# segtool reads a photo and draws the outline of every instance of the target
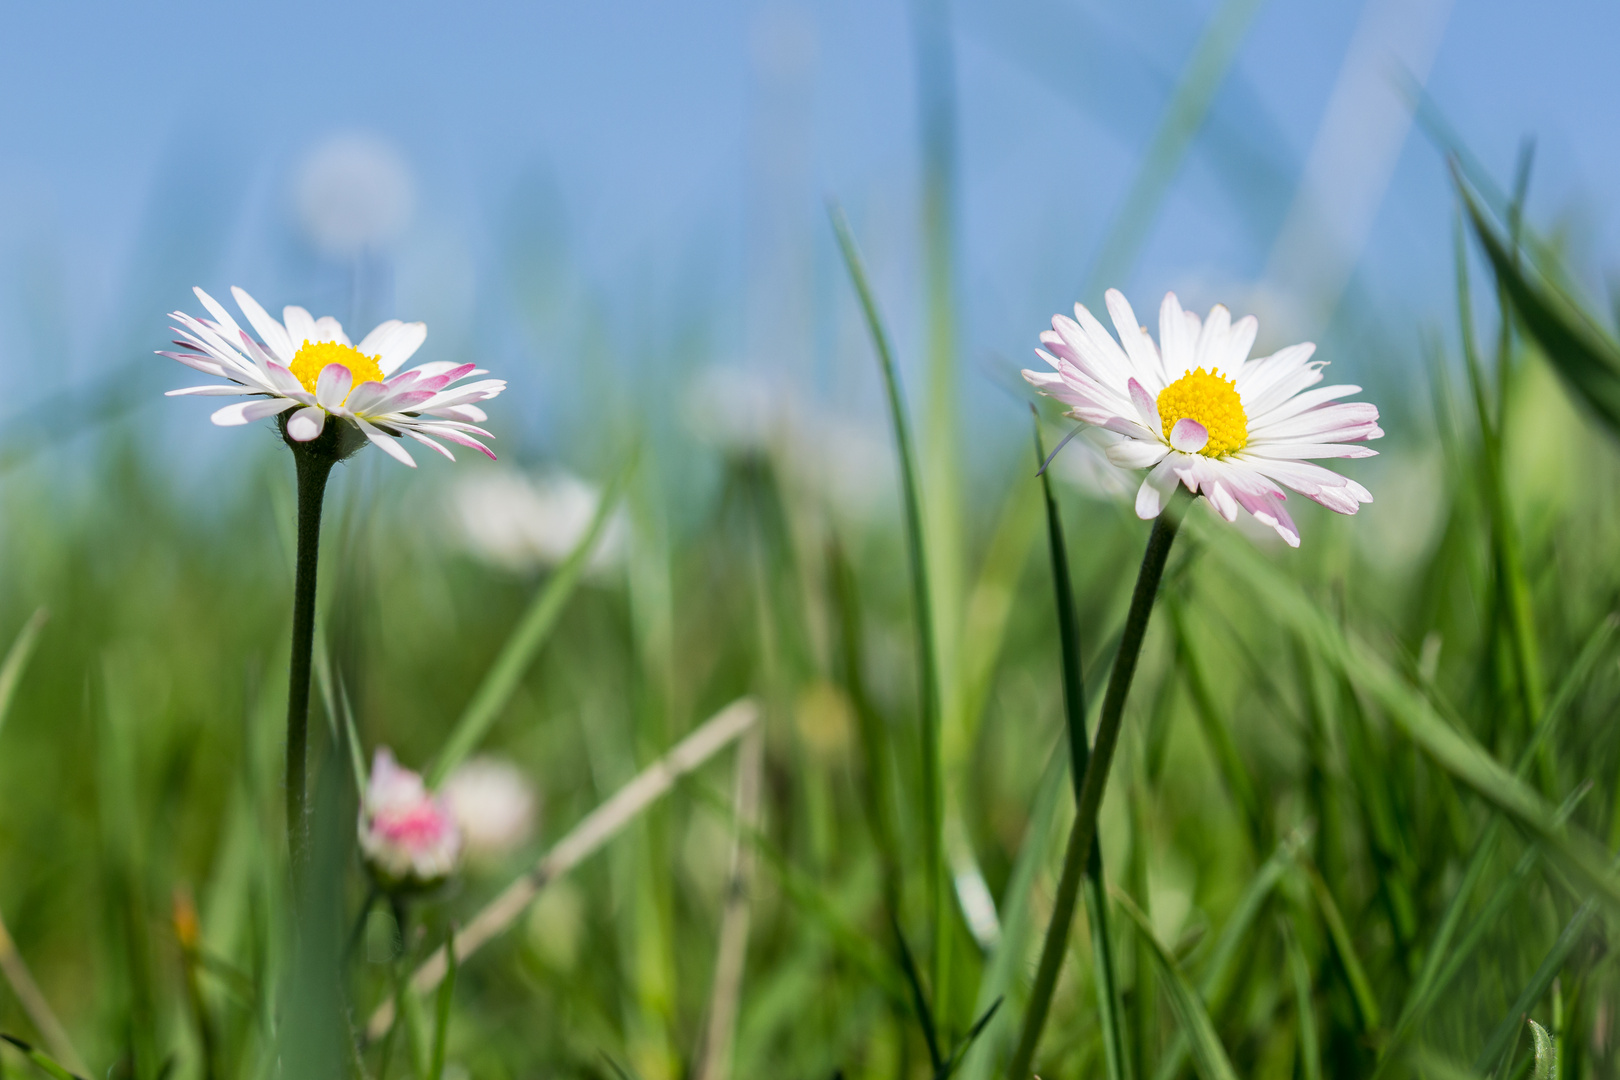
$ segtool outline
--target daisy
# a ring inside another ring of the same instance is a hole
[[[1158,517],[1179,481],[1232,522],[1240,506],[1297,548],[1300,535],[1284,506],[1285,486],[1341,514],[1353,514],[1373,496],[1361,485],[1307,459],[1373,457],[1364,441],[1383,436],[1374,404],[1338,401],[1361,390],[1348,384],[1309,389],[1322,380],[1323,361],[1313,361],[1314,343],[1295,344],[1264,358],[1248,358],[1259,325],[1253,315],[1233,322],[1227,309],[1217,304],[1205,320],[1182,309],[1174,293],[1167,293],[1161,307],[1158,346],[1119,290],[1109,290],[1105,298],[1119,341],[1082,305],[1075,305],[1075,320],[1057,314],[1037,353],[1054,372],[1023,371],[1024,378],[1042,392],[1071,407],[1066,415],[1093,426],[1112,463],[1127,469],[1150,469],[1136,496],[1136,513],[1143,519]]]
[[[282,321],[275,320],[244,290],[233,287],[232,293],[258,338],[241,328],[224,307],[200,288],[193,290],[212,318],[204,319],[173,311],[180,350],[158,353],[230,382],[172,390],[167,396],[248,396],[254,399],[229,405],[211,415],[219,426],[240,426],[269,416],[279,416],[287,439],[305,444],[321,436],[330,419],[347,424],[402,463],[414,467],[416,463],[398,439],[404,435],[453,459],[452,453],[432,436],[480,451],[493,459],[494,453],[472,436],[494,437],[479,426],[488,416],[476,403],[493,398],[505,389],[506,381],[492,378],[452,387],[466,377],[487,374],[470,363],[433,362],[398,371],[426,339],[426,324],[388,320],[375,328],[354,346],[335,317],[314,318],[302,307],[286,306]]]

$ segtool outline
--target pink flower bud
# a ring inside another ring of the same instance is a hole
[[[419,773],[400,767],[387,747],[377,749],[360,816],[359,841],[364,860],[380,884],[389,890],[429,888],[443,882],[457,869],[462,849],[462,834],[445,800],[428,792]]]

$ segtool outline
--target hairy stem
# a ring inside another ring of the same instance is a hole
[[[297,549],[288,702],[286,758],[286,809],[289,852],[295,878],[301,873],[308,855],[307,759],[309,695],[311,677],[321,516],[326,486],[335,458],[314,448],[293,444],[297,473]]]

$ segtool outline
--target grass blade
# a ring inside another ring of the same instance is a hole
[[[1118,904],[1136,924],[1138,931],[1149,945],[1177,1021],[1188,1040],[1196,1069],[1202,1080],[1237,1080],[1237,1075],[1216,1033],[1207,1011],[1169,951],[1158,939],[1148,918],[1127,895],[1116,889],[1111,891]]]
[[[1077,806],[1081,803],[1083,783],[1090,757],[1079,629],[1062,523],[1047,471],[1039,471],[1046,458],[1040,431],[1038,411],[1031,405],[1034,430],[1034,449],[1044,503],[1059,637],[1066,727],[1071,761],[1071,781]],[[1102,1022],[1106,1064],[1109,1080],[1127,1080],[1129,1068],[1121,1015],[1121,1003],[1102,879],[1101,845],[1093,832],[1088,856],[1084,888],[1096,975],[1098,1009]]]
[[[9,1035],[0,1034],[0,1039],[16,1048],[43,1072],[57,1080],[83,1080],[81,1078],[38,1049],[19,1039]]]
[[[455,946],[455,934],[452,928],[446,942],[445,949],[447,960],[446,975],[437,992],[432,1048],[427,1080],[442,1080],[445,1067],[448,1038],[448,1030],[455,983],[458,971]]]
[[[47,609],[41,607],[34,612],[18,633],[0,666],[0,729],[4,725],[17,687],[31,657],[39,635],[48,617]]]
[[[1526,330],[1539,344],[1553,367],[1612,434],[1620,435],[1620,345],[1557,286],[1529,269],[1513,255],[1509,244],[1488,221],[1482,207],[1458,175],[1456,185],[1473,232]]]
[[[1345,920],[1320,873],[1313,864],[1306,863],[1301,866],[1307,883],[1317,903],[1325,926],[1348,983],[1366,1034],[1375,1041],[1381,1024],[1381,1013],[1364,968],[1360,962]]]
[[[890,340],[852,233],[842,209],[834,203],[829,212],[843,258],[858,297],[881,368],[900,465],[903,494],[905,527],[915,618],[921,711],[921,752],[923,844],[937,980],[943,966],[946,908],[943,896],[948,880],[944,862],[942,768],[940,741],[941,716],[936,642],[917,466],[906,408]]]
[[[614,511],[636,463],[633,457],[613,478],[602,493],[589,527],[571,552],[536,595],[529,608],[511,634],[455,726],[426,778],[430,787],[438,787],[458,764],[475,750],[499,716],[556,625]]]
[[[1322,1080],[1323,1075],[1320,1051],[1320,1043],[1313,1000],[1313,982],[1310,968],[1296,935],[1289,924],[1284,920],[1283,928],[1289,968],[1295,996],[1299,1043],[1300,1069],[1302,1080]]]
[[[679,778],[693,771],[744,734],[759,720],[759,709],[755,701],[745,698],[726,707],[643,771],[585,817],[534,866],[477,913],[455,941],[458,963],[511,926],[547,884],[561,877],[598,850],[671,789]],[[414,993],[427,993],[439,985],[449,969],[448,951],[441,947],[417,968],[409,983]],[[366,1028],[368,1042],[382,1037],[393,1021],[393,1003],[385,1003],[372,1013]]]
[[[1512,1047],[1522,1019],[1526,1017],[1531,1007],[1545,995],[1587,929],[1596,913],[1596,902],[1588,900],[1575,912],[1507,1013],[1499,1023],[1474,1063],[1474,1071],[1487,1075],[1495,1073]]]

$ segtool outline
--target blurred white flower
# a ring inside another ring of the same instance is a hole
[[[494,437],[478,425],[488,416],[476,403],[498,396],[506,387],[504,380],[486,379],[451,388],[451,384],[485,372],[470,364],[435,361],[395,374],[426,340],[426,324],[385,320],[354,346],[335,317],[314,318],[303,307],[285,306],[282,321],[275,320],[244,289],[232,288],[237,304],[260,339],[255,339],[211,296],[196,287],[195,294],[213,318],[201,319],[176,311],[179,352],[159,350],[159,354],[229,382],[172,390],[167,396],[245,396],[253,399],[224,407],[211,414],[216,426],[237,426],[294,411],[281,422],[286,438],[303,444],[321,437],[330,416],[346,426],[359,445],[360,434],[401,462],[414,468],[415,462],[398,440],[406,436],[454,460],[452,453],[429,435],[472,448],[493,459],[496,455],[472,436]]]
[[[562,470],[533,478],[515,470],[483,470],[457,478],[449,493],[454,519],[467,548],[481,559],[515,572],[562,563],[586,534],[597,512],[602,493],[595,485]],[[599,573],[617,564],[624,555],[629,525],[621,508],[609,518],[587,566]]]
[[[299,167],[295,183],[295,201],[300,222],[316,248],[330,256],[349,257],[387,245],[407,227],[414,207],[414,186],[409,169],[398,151],[386,140],[370,134],[348,133],[333,136],[315,146]]]
[[[771,380],[748,368],[716,365],[700,371],[688,386],[684,398],[684,415],[690,430],[701,441],[730,452],[763,452],[782,439],[791,423],[789,397]]]
[[[429,793],[420,775],[398,765],[388,748],[378,748],[361,808],[359,824],[359,843],[365,862],[380,885],[391,890],[431,888],[447,879],[459,865],[463,842],[459,826],[445,799]]]
[[[533,832],[537,801],[534,787],[522,771],[511,762],[489,757],[476,757],[457,767],[443,784],[442,793],[461,830],[467,856],[472,859],[495,859],[522,846]]]
[[[1071,407],[1067,415],[1096,427],[1115,466],[1152,470],[1137,493],[1136,510],[1141,518],[1156,518],[1179,483],[1204,497],[1225,520],[1235,521],[1239,505],[1297,548],[1300,534],[1284,506],[1282,484],[1341,514],[1353,514],[1373,497],[1362,485],[1305,459],[1358,458],[1376,454],[1363,443],[1382,436],[1376,406],[1362,402],[1337,402],[1361,388],[1341,385],[1309,390],[1322,379],[1323,361],[1312,361],[1314,343],[1297,344],[1264,358],[1248,359],[1259,325],[1252,315],[1233,323],[1225,306],[1215,305],[1206,321],[1182,309],[1174,293],[1167,293],[1160,307],[1160,338],[1157,346],[1120,291],[1109,290],[1105,299],[1121,340],[1117,341],[1087,309],[1076,303],[1074,320],[1056,315],[1037,352],[1054,372],[1023,371],[1024,378],[1037,388]]]

